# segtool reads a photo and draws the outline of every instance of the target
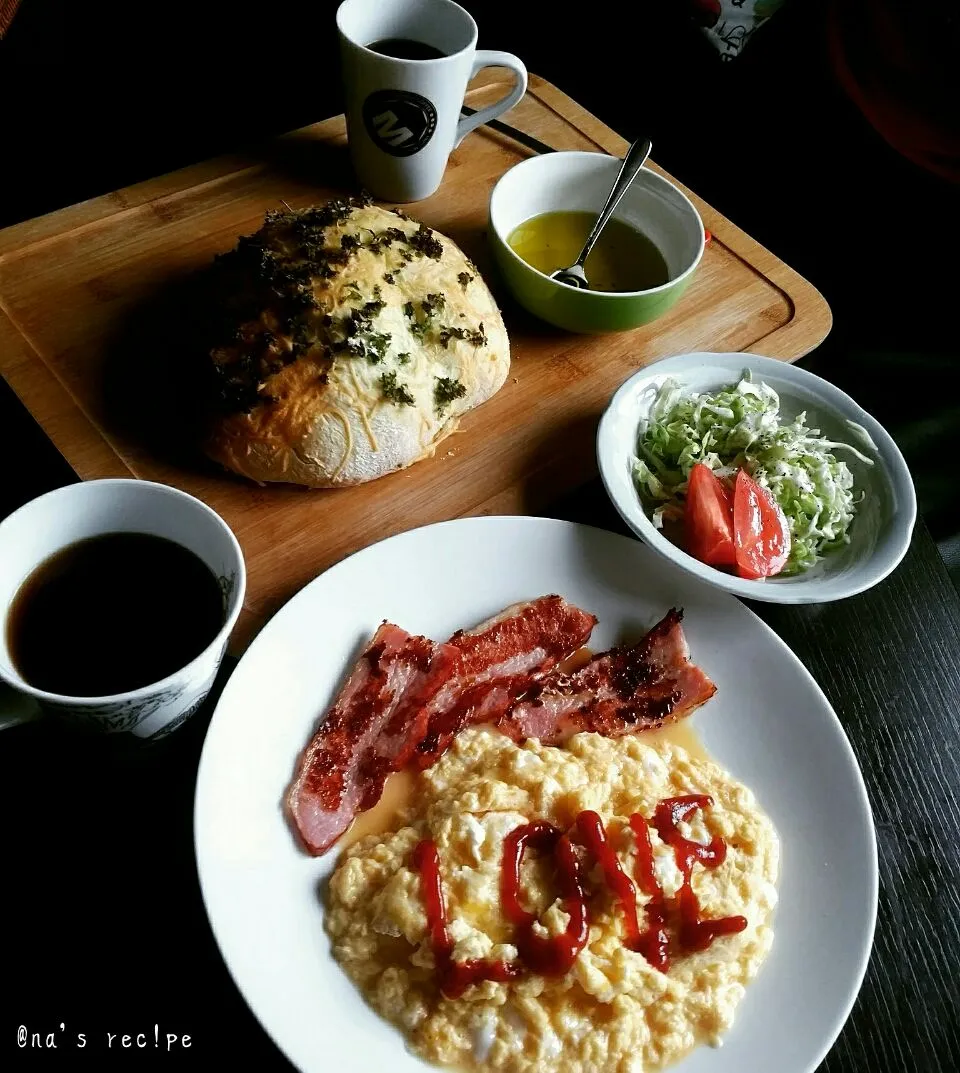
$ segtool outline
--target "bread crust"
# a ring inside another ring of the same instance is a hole
[[[400,213],[353,200],[291,213],[271,213],[262,229],[220,260],[227,297],[219,333],[227,341],[211,350],[221,410],[211,423],[205,453],[226,468],[258,482],[287,482],[318,488],[363,483],[432,455],[438,443],[456,428],[461,416],[493,395],[504,384],[510,365],[508,336],[499,309],[478,270],[451,240]]]

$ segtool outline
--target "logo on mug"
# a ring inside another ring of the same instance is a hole
[[[419,151],[430,141],[437,124],[437,113],[433,104],[426,98],[413,92],[401,90],[379,90],[370,94],[363,103],[362,112],[365,126],[373,142],[380,148],[391,155],[399,157],[409,156]]]

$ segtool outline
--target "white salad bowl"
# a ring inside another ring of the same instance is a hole
[[[781,361],[752,354],[691,353],[661,360],[631,377],[614,394],[599,424],[597,447],[599,469],[607,492],[624,521],[653,550],[708,584],[747,599],[790,604],[827,602],[849,597],[871,588],[894,570],[907,552],[916,518],[916,496],[910,472],[896,443],[881,425],[846,394],[815,374]],[[665,537],[651,520],[651,508],[643,505],[632,477],[639,423],[648,413],[660,386],[670,377],[692,392],[714,391],[739,380],[747,369],[754,380],[766,383],[779,394],[784,421],[805,410],[809,428],[819,429],[827,439],[848,443],[873,460],[873,465],[863,462],[850,452],[834,452],[847,463],[863,497],[849,531],[850,544],[825,555],[816,565],[795,576],[748,580],[704,564]]]

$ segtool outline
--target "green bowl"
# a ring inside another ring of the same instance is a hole
[[[489,203],[489,235],[497,265],[510,291],[529,312],[556,326],[573,332],[592,333],[629,330],[652,322],[678,302],[701,260],[705,242],[704,228],[697,210],[685,195],[663,177],[643,167],[616,210],[613,217],[640,230],[656,244],[665,259],[671,278],[659,287],[630,292],[608,292],[584,290],[554,280],[525,262],[508,244],[507,238],[518,225],[541,213],[561,210],[600,211],[622,163],[618,158],[597,153],[570,151],[530,157],[507,171],[494,186]]]

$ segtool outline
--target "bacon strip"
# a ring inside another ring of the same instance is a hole
[[[689,649],[681,627],[682,612],[674,608],[636,645],[619,647],[597,656],[572,674],[554,673],[533,684],[500,721],[500,729],[516,740],[535,738],[548,745],[558,745],[571,735],[589,730],[611,738],[642,731],[684,718],[716,693],[716,685],[689,660]]]
[[[357,812],[368,808],[380,798],[386,774],[405,763],[413,746],[426,732],[428,702],[459,667],[462,653],[454,646],[411,635],[394,624],[383,623],[363,653],[328,714],[301,755],[296,775],[285,800],[286,813],[306,849],[316,856],[324,852],[349,826]]]
[[[309,853],[323,854],[349,826],[355,815],[378,802],[388,773],[410,766],[421,770],[433,764],[465,726],[488,722],[518,740],[534,737],[549,745],[557,745],[573,734],[589,730],[611,737],[653,728],[684,717],[714,694],[715,684],[692,663],[680,623],[682,613],[673,609],[636,645],[617,648],[596,657],[571,674],[556,668],[587,641],[597,619],[553,594],[509,608],[470,631],[458,631],[442,645],[385,622],[364,651],[329,712],[302,753],[284,804],[287,815]]]
[[[468,631],[458,630],[447,642],[462,652],[460,671],[435,695],[429,707],[427,731],[413,752],[412,765],[421,770],[432,765],[449,747],[455,736],[466,726],[498,722],[521,694],[530,688],[532,679],[549,671],[584,645],[597,621],[596,617],[567,602],[557,595],[551,595],[529,602],[512,605],[493,618]]]

